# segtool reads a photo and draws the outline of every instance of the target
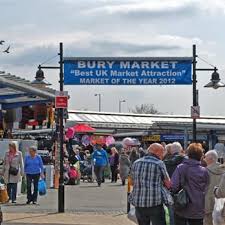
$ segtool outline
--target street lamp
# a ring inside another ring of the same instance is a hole
[[[217,89],[221,87],[225,87],[225,84],[224,83],[220,81],[219,73],[217,72],[217,68],[214,68],[214,72],[212,74],[211,81],[203,87],[210,88],[212,88]]]
[[[58,199],[58,211],[59,213],[63,213],[65,210],[65,203],[64,177],[64,151],[63,147],[64,141],[64,127],[63,123],[64,117],[64,110],[63,108],[59,108],[58,110],[58,114],[59,126],[57,127],[57,131],[59,134],[60,154],[60,176],[59,180]],[[59,66],[43,66],[39,65],[38,68],[38,70],[36,74],[36,79],[38,76],[40,80],[41,79],[44,78],[44,74],[42,70],[40,69],[58,69],[59,71],[59,76],[60,92],[63,92],[64,88],[64,82],[63,63],[63,43],[60,43],[59,48],[59,54],[58,52],[59,58]]]
[[[34,80],[30,83],[37,85],[41,85],[50,86],[51,84],[47,81],[45,79],[44,73],[42,69],[41,70],[41,65],[40,67],[39,65],[38,70],[36,73],[35,80]]]
[[[102,95],[100,94],[95,94],[95,97],[99,96],[98,97],[99,108],[99,112],[101,112],[101,99]]]
[[[196,54],[196,45],[193,45],[193,77],[192,75],[193,83],[193,105],[194,107],[198,106],[198,99],[197,80],[197,76],[196,72],[199,71],[213,71],[211,79],[211,81],[203,87],[208,87],[216,89],[220,87],[225,87],[225,84],[220,81],[219,75],[217,71],[218,70],[216,67],[212,68],[196,68],[197,60],[197,58],[201,58]],[[197,136],[197,129],[196,118],[193,118],[193,142],[196,142]]]
[[[127,101],[125,100],[119,100],[119,113],[121,113],[122,109],[122,103],[125,103]]]

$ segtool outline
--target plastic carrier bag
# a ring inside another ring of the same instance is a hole
[[[213,221],[214,225],[225,225],[225,199],[215,199],[215,203],[213,213]]]
[[[129,220],[137,224],[138,224],[137,217],[136,219],[135,207],[132,207],[129,212],[127,216]]]
[[[46,195],[47,191],[46,182],[45,181],[41,179],[40,181],[39,179],[38,187],[39,195],[41,196]]]
[[[165,215],[166,225],[170,225],[170,216],[168,208],[165,204],[164,207]]]

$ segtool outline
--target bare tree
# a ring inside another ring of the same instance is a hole
[[[155,108],[154,104],[141,104],[140,106],[136,105],[138,106],[135,106],[135,108],[130,110],[132,113],[139,114],[160,114],[160,112]]]

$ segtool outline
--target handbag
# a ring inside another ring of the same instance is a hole
[[[1,204],[6,203],[8,202],[9,198],[6,187],[5,185],[0,185],[0,202]]]
[[[187,183],[186,176],[185,178],[181,180],[181,187],[182,187],[178,193],[174,194],[174,207],[177,208],[181,209],[186,208],[189,203],[190,203],[190,199],[186,190],[185,187]],[[188,170],[187,171],[188,173]]]
[[[18,175],[19,169],[18,169],[14,167],[10,166],[9,170],[9,174],[15,176],[17,176]]]

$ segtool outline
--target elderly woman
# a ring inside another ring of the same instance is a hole
[[[110,164],[111,172],[111,183],[115,182],[116,184],[117,180],[118,172],[119,159],[119,155],[117,149],[114,147],[112,147],[111,150],[111,155],[109,160]]]
[[[16,203],[17,191],[17,185],[20,180],[21,180],[21,176],[23,176],[24,172],[23,168],[24,168],[23,164],[23,160],[22,153],[17,150],[16,144],[12,142],[12,143],[9,144],[9,151],[7,151],[5,155],[3,169],[4,179],[7,185],[7,191],[9,196],[9,200],[13,201],[12,202],[12,203]]]
[[[33,146],[29,148],[29,154],[26,156],[25,161],[25,166],[24,166],[27,179],[27,204],[30,204],[32,201],[34,205],[35,204],[37,203],[38,191],[38,184],[40,177],[44,178],[44,171],[42,158],[37,154],[37,148],[34,146]],[[32,183],[33,185],[33,193],[32,190]]]
[[[225,168],[221,167],[221,164],[217,162],[218,160],[218,155],[216,151],[214,150],[209,150],[205,155],[205,159],[204,159],[207,165],[207,169],[209,174],[210,180],[209,186],[206,193],[205,202],[205,210],[204,225],[213,225],[213,219],[212,214],[214,209],[215,201],[214,190],[215,186],[218,186],[220,182],[222,174],[224,174],[225,172]]]
[[[201,160],[203,156],[204,149],[203,149],[201,144],[195,143],[191,143],[187,150],[188,159],[184,159],[183,163],[178,165],[172,177],[172,191],[175,193],[179,192],[183,188],[185,189],[189,197],[190,201],[185,208],[175,208],[175,225],[187,225],[185,224],[194,225],[203,225],[204,212],[205,206],[205,197],[207,189],[209,182],[209,177],[207,169],[201,166]]]
[[[120,177],[122,181],[122,185],[125,185],[126,181],[126,180],[128,177],[130,171],[131,163],[129,159],[129,157],[125,152],[123,149],[119,158],[119,169]]]

